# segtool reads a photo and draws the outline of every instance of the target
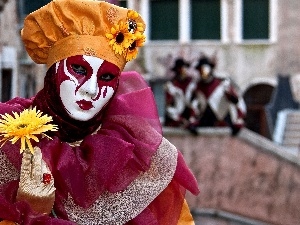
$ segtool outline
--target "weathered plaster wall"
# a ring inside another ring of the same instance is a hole
[[[300,5],[300,1],[294,0],[278,0],[278,37],[277,56],[276,65],[278,72],[291,74],[300,73],[300,47],[299,43],[300,37],[300,19],[299,15]]]
[[[165,132],[165,137],[181,150],[189,166],[196,176],[201,192],[199,196],[195,197],[188,193],[187,197],[190,207],[194,209],[215,209],[237,214],[238,215],[272,224],[293,225],[300,224],[300,166],[298,157],[290,155],[283,149],[275,145],[271,142],[247,130],[243,130],[238,137],[232,137],[229,135],[211,134],[203,133],[196,137],[188,134],[177,135],[169,132]]]
[[[4,7],[2,12],[0,12],[0,49],[2,45],[20,47],[20,36],[18,27],[17,8],[17,4],[15,0],[9,0],[11,1],[7,1]]]
[[[278,74],[288,74],[292,75],[300,73],[300,46],[298,43],[300,39],[300,19],[299,15],[300,7],[300,0],[277,0],[275,13],[275,17],[271,19],[274,24],[275,30],[272,41],[250,41],[238,43],[235,39],[236,33],[238,29],[235,26],[235,16],[236,12],[235,1],[228,0],[229,7],[228,10],[228,41],[224,43],[220,41],[194,41],[190,43],[181,44],[176,41],[169,40],[167,41],[150,41],[144,46],[146,59],[144,62],[147,71],[153,76],[164,77],[168,71],[165,64],[161,63],[161,59],[167,59],[170,54],[174,56],[183,56],[188,60],[193,61],[198,58],[200,51],[212,56],[216,51],[218,59],[216,70],[218,74],[231,77],[241,87],[242,91],[246,90],[249,85],[258,81],[272,83],[276,82]]]

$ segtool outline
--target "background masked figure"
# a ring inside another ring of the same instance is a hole
[[[227,126],[231,127],[232,133],[233,135],[237,134],[240,129],[244,126],[244,118],[246,114],[246,109],[245,104],[243,99],[239,93],[236,88],[229,79],[220,78],[215,76],[214,72],[215,64],[215,59],[213,58],[211,59],[203,55],[199,60],[195,68],[199,74],[199,80],[194,89],[191,99],[191,104],[194,108],[197,113],[199,119],[198,126],[203,127],[214,127]]]
[[[175,64],[171,70],[175,73],[172,79],[166,83],[165,87],[166,97],[166,105],[165,122],[164,126],[171,126],[176,127],[189,128],[194,121],[194,114],[192,109],[189,104],[187,97],[190,94],[188,93],[191,89],[190,86],[192,83],[192,78],[188,75],[186,70],[190,65],[189,63],[185,62],[183,58],[179,58],[175,60]]]
[[[55,0],[26,17],[21,35],[29,55],[35,62],[47,64],[48,68],[43,88],[37,95],[30,99],[15,98],[5,103],[0,103],[0,113],[14,115],[30,108],[34,108],[51,117],[58,130],[45,133],[51,138],[40,136],[32,142],[35,154],[25,151],[20,155],[20,143],[5,142],[0,152],[0,224],[20,224],[24,225],[43,224],[114,224],[141,225],[158,224],[163,225],[194,224],[185,199],[186,189],[195,194],[199,193],[197,182],[185,163],[182,154],[161,135],[161,128],[152,92],[140,75],[135,72],[122,72],[126,62],[136,57],[139,47],[143,45],[145,25],[139,14],[134,11],[119,7],[103,1],[79,0]],[[22,127],[30,125],[31,121],[27,121]]]

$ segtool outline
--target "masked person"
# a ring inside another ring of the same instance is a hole
[[[47,224],[57,225],[78,224],[131,224],[140,225],[158,224],[162,225],[183,224],[194,224],[185,197],[186,189],[197,195],[199,191],[197,182],[185,163],[181,153],[161,135],[161,128],[152,92],[140,75],[135,72],[122,72],[126,62],[135,58],[139,47],[143,45],[145,24],[137,12],[116,6],[103,1],[83,0],[53,0],[48,4],[28,15],[25,19],[21,35],[27,51],[31,58],[38,63],[46,64],[48,68],[43,89],[30,99],[15,98],[5,103],[0,103],[0,114],[10,123],[0,122],[0,131],[7,139],[10,133],[3,134],[7,127],[13,127],[16,135],[35,125],[36,131],[21,138],[21,148],[28,147],[20,155],[20,146],[16,136],[5,142],[1,149],[0,202],[0,224],[40,225]],[[35,118],[28,112],[32,109],[38,118],[45,119],[45,115],[52,118],[52,122],[59,129],[52,129],[44,133],[48,138],[40,135],[46,126],[39,126]],[[22,120],[21,113],[26,119]]]
[[[190,86],[192,83],[192,79],[187,73],[187,69],[191,65],[183,59],[179,58],[175,60],[175,64],[171,70],[174,72],[173,78],[167,82],[165,86],[166,104],[165,121],[164,125],[174,127],[189,128],[193,122],[194,115],[193,111],[188,103],[188,98],[187,100],[188,93],[191,89]]]
[[[220,78],[214,75],[215,60],[202,55],[195,68],[198,72],[199,76],[199,80],[195,86],[191,100],[191,104],[196,112],[199,121],[197,125],[201,127],[222,127],[226,126],[230,127],[233,135],[236,135],[244,125],[244,118],[246,114],[246,107],[243,99],[229,79]]]

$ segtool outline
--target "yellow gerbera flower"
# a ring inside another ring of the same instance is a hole
[[[128,49],[126,56],[126,61],[131,61],[129,60],[135,59],[138,53],[138,47],[142,47],[144,44],[146,36],[145,35],[138,32],[135,36],[135,40]]]
[[[106,33],[106,36],[109,40],[110,38],[109,44],[113,49],[115,53],[115,54],[119,54],[122,55],[126,49],[130,46],[133,41],[133,34],[131,34],[128,30],[128,25],[122,21],[120,21],[120,22],[112,27],[111,28],[111,33]]]
[[[0,135],[4,138],[0,141],[3,142],[2,147],[8,140],[15,144],[20,138],[21,142],[20,153],[22,153],[28,147],[30,151],[33,155],[34,151],[30,139],[32,139],[37,142],[39,142],[37,135],[41,134],[51,139],[51,138],[43,132],[50,131],[57,131],[58,129],[56,125],[50,124],[46,124],[52,121],[52,117],[46,115],[42,115],[42,112],[34,108],[32,109],[26,109],[19,114],[15,112],[13,112],[14,117],[6,113],[5,115],[1,115],[2,119],[0,119]]]

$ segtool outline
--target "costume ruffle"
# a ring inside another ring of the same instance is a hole
[[[62,218],[67,219],[67,215],[63,206],[63,202],[70,193],[76,204],[87,209],[104,191],[115,192],[123,190],[141,173],[149,169],[151,162],[151,158],[155,153],[162,140],[160,124],[153,95],[150,89],[139,74],[131,72],[121,74],[119,89],[102,119],[101,128],[95,134],[86,136],[79,146],[72,146],[54,136],[52,141],[45,138],[35,144],[42,149],[43,157],[49,166],[55,181],[56,193],[56,199],[54,209],[57,215]],[[157,222],[166,217],[164,211],[158,210],[165,206],[171,218],[179,217],[186,188],[194,194],[199,192],[196,180],[186,165],[181,154],[179,153],[175,175],[168,187],[137,217],[127,224],[174,224]],[[29,209],[24,212],[19,207],[27,203],[14,203],[14,198],[0,199],[0,211],[10,209],[14,214],[6,216],[0,214],[0,218],[13,220],[11,216],[22,219],[24,224],[35,224],[37,217],[40,224],[59,224],[73,224],[69,222],[51,218],[47,216],[35,216]],[[1,113],[19,112],[28,107],[32,104],[32,100],[17,98],[1,105]],[[18,146],[7,142],[2,149],[19,172],[21,163],[21,157]],[[10,183],[11,187],[1,187],[0,198],[7,196],[13,196],[17,189],[18,183],[14,181]],[[26,219],[20,218],[21,211]],[[141,222],[142,221],[152,221],[151,223]],[[169,208],[164,204],[169,203]]]

